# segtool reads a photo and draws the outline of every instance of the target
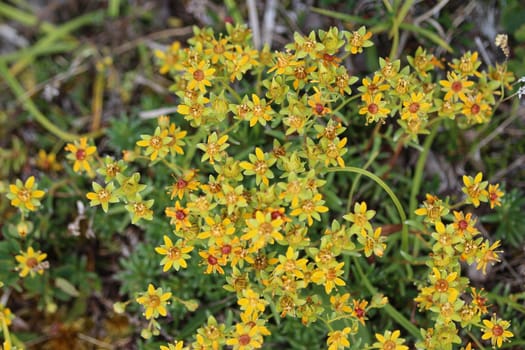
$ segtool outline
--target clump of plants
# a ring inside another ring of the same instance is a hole
[[[472,265],[485,274],[488,267],[500,261],[499,241],[492,242],[476,228],[475,207],[499,207],[504,194],[499,184],[485,181],[482,173],[464,175],[462,191],[444,199],[429,193],[417,209],[425,156],[437,132],[445,133],[452,124],[463,129],[489,121],[514,80],[504,64],[481,71],[478,53],[469,51],[449,62],[443,62],[421,47],[403,65],[401,60],[379,59],[379,69],[366,77],[353,76],[342,63],[372,46],[371,34],[364,26],[352,32],[335,28],[299,35],[281,51],[255,50],[251,45],[251,32],[246,27],[227,24],[225,33],[196,28],[186,46],[176,41],[164,51],[155,51],[161,72],[174,80],[170,90],[180,99],[175,116],[160,116],[150,131],[135,135],[135,147],[124,151],[122,156],[99,154],[95,141],[86,137],[67,143],[65,149],[73,171],[90,179],[92,188],[84,197],[92,207],[98,206],[109,217],[126,211],[132,224],[145,228],[157,221],[165,222],[160,240],[149,248],[159,266],[159,279],[144,282],[143,288],[115,305],[115,312],[142,310],[141,336],[146,340],[162,336],[175,339],[160,349],[253,349],[278,340],[276,333],[290,325],[304,327],[325,335],[323,342],[328,349],[450,349],[485,344],[498,348],[514,337],[510,322],[501,318],[491,309],[484,290],[474,287],[461,266]],[[422,161],[413,174],[408,212],[390,182],[367,168],[376,159],[362,160],[352,141],[356,134],[388,128],[397,147],[422,151]],[[46,253],[39,250],[31,231],[31,216],[45,195],[32,176],[4,188],[12,205],[19,208],[19,221],[11,235],[19,237],[19,252],[15,258],[20,279],[46,273]],[[387,269],[381,261],[395,255],[389,263],[406,272],[419,313],[411,318],[389,302],[396,295],[388,295],[363,268],[363,263]],[[388,196],[381,207],[371,208],[368,200],[351,200],[354,187],[345,194],[337,184],[367,180]],[[193,296],[183,289],[192,278],[221,286],[222,307],[215,308],[205,295]],[[199,310],[204,317],[188,333],[166,333],[168,316],[183,328]],[[10,311],[4,307],[1,317],[6,349],[13,347],[9,337]],[[395,219],[387,233],[384,218],[389,209]],[[364,329],[373,329],[374,338],[362,336]],[[367,289],[361,294],[353,285],[357,281]],[[374,319],[390,320],[374,325]]]

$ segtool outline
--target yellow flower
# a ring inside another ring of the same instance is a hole
[[[364,244],[364,252],[366,257],[371,257],[372,253],[378,257],[382,257],[386,246],[385,242],[386,238],[382,236],[382,228],[378,227],[375,231],[369,230],[371,231],[362,231],[359,233],[358,240],[360,243]]]
[[[493,346],[501,347],[503,342],[514,336],[511,331],[507,330],[510,326],[510,322],[497,318],[496,315],[492,315],[491,320],[483,320],[484,327],[482,338],[484,340],[490,339]]]
[[[430,194],[426,194],[426,199],[423,203],[423,207],[420,208],[415,211],[415,214],[419,216],[425,216],[425,221],[432,223],[439,221],[441,221],[441,217],[446,215],[450,211],[442,202],[438,197]]]
[[[160,350],[183,350],[188,348],[184,348],[184,344],[183,341],[175,341],[175,343],[173,344],[168,344],[168,346],[161,345],[160,348]]]
[[[433,274],[429,278],[432,284],[433,300],[443,303],[447,301],[451,303],[457,300],[459,293],[458,289],[454,287],[458,286],[457,276],[457,272],[447,273],[443,271],[443,275],[438,269],[434,267],[433,269]]]
[[[466,76],[473,75],[480,77],[481,75],[477,70],[481,63],[478,59],[478,54],[475,50],[472,54],[469,50],[459,59],[453,59],[453,63],[448,65],[452,68],[459,73]]]
[[[463,177],[463,182],[465,186],[462,190],[467,196],[467,202],[472,204],[476,207],[480,206],[480,201],[486,202],[488,199],[488,191],[485,189],[488,185],[487,181],[482,181],[482,176],[483,176],[481,172],[479,172],[474,179],[472,177],[465,175]]]
[[[478,231],[474,226],[477,220],[472,218],[472,213],[463,214],[463,212],[453,211],[454,218],[453,227],[457,235],[461,236],[465,236],[465,233],[468,233],[468,236],[473,237],[471,236],[477,235]]]
[[[244,175],[256,175],[256,184],[259,185],[262,181],[265,185],[269,185],[269,179],[274,178],[274,174],[270,168],[276,162],[275,158],[270,157],[270,155],[263,152],[261,148],[256,147],[255,151],[255,155],[251,154],[249,156],[250,162],[246,161],[242,161],[239,166],[244,169]]]
[[[345,32],[348,43],[345,47],[346,51],[348,51],[352,54],[362,53],[364,47],[369,47],[373,45],[373,41],[369,40],[372,36],[372,33],[366,30],[366,27],[362,26],[356,31],[351,32],[353,33]]]
[[[345,272],[342,269],[344,265],[344,261],[339,263],[335,260],[331,260],[324,264],[323,264],[311,275],[311,281],[319,285],[324,284],[326,294],[330,294],[332,290],[338,286],[344,286],[345,282],[339,276]]]
[[[338,295],[340,294],[330,296],[330,303],[335,311],[339,313],[352,313],[353,309],[350,306],[348,302],[350,295],[349,293],[346,293],[342,295]]]
[[[328,350],[336,350],[346,348],[350,346],[350,342],[348,340],[348,335],[351,331],[351,327],[346,327],[342,330],[332,331],[328,333],[327,343],[328,347]]]
[[[488,263],[494,264],[496,262],[500,261],[498,254],[502,252],[494,250],[500,246],[500,241],[495,242],[489,246],[489,242],[485,241],[480,248],[476,258],[477,266],[477,270],[482,270],[483,274],[486,274],[486,268]]]
[[[185,144],[185,143],[182,139],[186,136],[187,132],[188,131],[182,130],[173,123],[169,125],[168,132],[168,136],[172,138],[168,146],[172,154],[184,154],[184,152],[182,148]]]
[[[213,218],[209,216],[205,216],[204,220],[207,224],[202,227],[203,231],[198,234],[197,238],[202,239],[208,239],[208,244],[210,245],[215,244],[216,241],[223,239],[231,235],[235,232],[235,228],[229,218],[225,218],[221,220],[220,217],[217,216]]]
[[[134,202],[131,202],[125,206],[126,210],[132,215],[132,224],[135,224],[138,220],[143,219],[148,220],[152,220],[153,216],[153,210],[150,209],[154,203],[154,199],[143,201],[139,196],[138,200]]]
[[[474,82],[470,81],[465,77],[458,76],[455,72],[448,72],[447,76],[447,80],[442,80],[438,83],[443,86],[442,90],[446,93],[444,99],[446,101],[451,100],[455,102],[458,101],[458,98],[463,101],[467,99],[466,97],[466,93],[470,92],[469,87],[473,86]]]
[[[44,261],[47,256],[47,254],[40,251],[35,252],[33,248],[29,247],[26,252],[21,251],[21,255],[16,255],[15,258],[19,265],[17,269],[21,270],[19,274],[22,277],[26,277],[29,273],[32,278],[36,273],[43,275],[44,269],[49,265]]]
[[[150,156],[150,160],[155,161],[158,157],[163,158],[168,154],[169,150],[169,146],[172,141],[172,138],[168,136],[168,129],[161,130],[160,127],[157,127],[153,135],[141,135],[141,140],[137,141],[136,144],[141,147],[145,147],[147,149],[143,152],[146,156]]]
[[[264,99],[261,100],[256,94],[252,94],[252,101],[248,101],[248,105],[250,108],[250,112],[247,114],[251,115],[249,122],[250,127],[255,126],[258,122],[265,127],[267,121],[270,121],[272,118],[273,111],[270,105],[266,103]]]
[[[168,271],[172,266],[178,271],[180,267],[185,268],[187,267],[186,259],[188,259],[191,257],[187,253],[191,252],[195,248],[192,246],[186,246],[183,240],[178,240],[174,246],[172,240],[168,236],[164,235],[163,239],[165,244],[155,248],[156,252],[161,255],[165,255],[165,257],[161,260],[160,264],[164,265],[163,270],[164,272]]]
[[[182,59],[180,56],[183,51],[180,46],[180,42],[176,41],[165,51],[155,50],[155,55],[159,60],[161,64],[160,73],[165,74],[173,70],[182,70],[183,68],[181,63]]]
[[[354,213],[350,213],[343,216],[344,219],[353,223],[350,229],[350,233],[357,233],[366,234],[367,231],[372,231],[372,226],[369,221],[369,220],[373,218],[376,212],[373,210],[367,210],[367,205],[365,201],[360,203],[355,203],[354,208]]]
[[[200,184],[199,180],[195,180],[197,170],[193,169],[189,169],[191,170],[186,171],[182,176],[178,177],[174,183],[170,187],[170,191],[168,192],[170,195],[170,199],[173,200],[176,196],[180,199],[182,199],[186,193],[190,193],[193,191],[197,190]]]
[[[389,89],[389,84],[383,84],[384,79],[380,74],[375,74],[372,79],[366,77],[362,79],[362,86],[357,89],[364,94],[363,95],[367,95],[374,96],[378,93],[385,90]]]
[[[431,104],[425,101],[425,94],[421,93],[411,93],[410,98],[402,103],[404,107],[401,114],[401,118],[404,120],[408,119],[412,117],[422,117],[426,115],[431,106]]]
[[[15,180],[15,184],[10,184],[9,189],[10,192],[6,195],[11,201],[11,205],[19,208],[23,211],[27,210],[31,211],[35,211],[40,204],[40,200],[45,194],[45,192],[41,190],[37,190],[38,186],[35,182],[34,176],[30,176],[24,184],[20,179]]]
[[[166,305],[169,304],[169,300],[172,296],[172,293],[168,292],[164,293],[161,287],[156,289],[151,283],[148,286],[148,290],[135,300],[145,307],[145,314],[146,319],[156,318],[160,316],[166,316],[167,312]]]
[[[381,121],[387,117],[391,110],[385,107],[386,102],[382,100],[383,94],[379,93],[373,96],[367,93],[362,96],[362,99],[365,103],[365,105],[359,109],[359,114],[362,114],[366,115],[366,123],[376,122]]]
[[[67,156],[68,159],[74,160],[73,168],[74,172],[79,172],[85,170],[91,177],[92,171],[90,164],[90,161],[97,150],[96,146],[88,146],[86,137],[81,137],[79,143],[77,140],[72,144],[70,143],[66,145],[65,150],[70,152]]]
[[[266,72],[270,73],[274,71],[276,75],[284,74],[286,72],[291,73],[293,67],[299,64],[296,60],[294,55],[290,53],[286,52],[277,52],[276,55],[276,61],[274,66]]]
[[[216,132],[214,132],[207,138],[207,144],[200,143],[196,146],[205,152],[201,159],[201,161],[209,160],[209,164],[214,164],[215,160],[221,160],[223,157],[224,152],[225,154],[225,149],[229,147],[229,144],[225,142],[228,140],[228,135],[224,135],[219,138]]]
[[[268,303],[265,299],[261,299],[260,295],[251,289],[249,288],[242,291],[242,297],[238,299],[238,304],[247,316],[254,314],[259,314],[264,312],[265,308]]]
[[[194,100],[185,98],[183,103],[179,104],[177,108],[177,112],[185,116],[184,118],[190,122],[192,126],[200,126],[205,118],[205,113],[207,110],[206,104],[209,102],[209,99],[201,95],[200,95]]]
[[[191,90],[198,89],[202,93],[206,92],[206,87],[212,86],[211,81],[215,72],[215,68],[210,68],[208,63],[204,61],[200,61],[197,65],[192,67],[188,68],[186,75],[188,82],[187,88]]]
[[[323,116],[331,112],[330,108],[326,106],[327,102],[323,100],[323,97],[321,92],[315,87],[314,86],[315,93],[312,97],[308,99],[308,104],[312,109],[313,113],[318,116]]]
[[[486,122],[488,117],[491,110],[490,106],[483,100],[484,96],[480,93],[477,93],[475,97],[473,96],[469,96],[463,101],[464,105],[462,109],[462,113],[466,116],[469,122],[482,123]]]
[[[204,261],[207,266],[205,273],[210,274],[213,272],[217,272],[220,274],[224,274],[224,269],[221,267],[227,264],[227,256],[220,256],[221,252],[216,250],[212,247],[207,251],[202,251],[198,253]]]
[[[256,211],[255,218],[246,219],[247,231],[241,238],[243,240],[252,240],[248,250],[251,252],[255,252],[263,248],[268,244],[273,244],[275,240],[280,241],[284,239],[283,235],[279,231],[284,220],[278,218],[273,221],[270,213],[264,213],[260,211]]]
[[[175,224],[177,232],[182,228],[185,228],[191,226],[189,219],[189,209],[181,206],[179,201],[176,202],[174,207],[167,207],[165,210],[165,215],[171,218],[170,224]]]
[[[496,206],[501,206],[501,203],[500,198],[504,196],[504,192],[500,190],[499,189],[499,184],[494,184],[496,185],[489,184],[488,192],[488,196],[490,204],[490,208],[492,209]]]
[[[294,216],[298,216],[300,220],[304,220],[306,218],[309,226],[313,225],[313,218],[318,221],[322,220],[319,213],[324,213],[328,211],[328,207],[324,206],[324,200],[322,200],[322,196],[320,193],[316,193],[311,199],[305,199],[300,202],[295,206],[292,206],[292,210],[290,215]]]
[[[274,270],[273,273],[276,276],[280,275],[284,273],[294,276],[301,279],[304,277],[304,272],[307,271],[307,266],[308,260],[305,258],[298,259],[299,253],[294,251],[293,247],[288,247],[287,251],[285,256],[281,254],[278,259],[279,259],[279,263]]]
[[[91,183],[95,192],[90,192],[85,195],[91,201],[89,206],[94,206],[100,204],[102,207],[104,212],[108,212],[108,203],[115,203],[119,202],[119,198],[115,196],[114,191],[114,185],[112,181],[104,188],[96,182]]]
[[[409,350],[408,346],[401,345],[405,343],[403,338],[399,338],[400,334],[400,330],[396,330],[393,332],[389,331],[385,331],[384,335],[379,334],[375,334],[376,338],[379,341],[373,344],[373,348],[385,350]]]
[[[48,154],[45,150],[41,149],[40,149],[38,153],[38,156],[36,160],[36,166],[41,169],[45,171],[58,171],[62,169],[62,165],[56,161],[56,154],[52,153]]]
[[[10,326],[14,317],[10,309],[1,304],[0,305],[0,320],[4,319],[6,327],[7,326]],[[1,321],[0,323],[1,325]]]
[[[351,313],[352,316],[356,318],[363,325],[365,325],[366,314],[366,310],[368,303],[368,301],[364,300],[359,301],[354,299],[353,302],[353,309]]]
[[[250,324],[239,323],[235,325],[235,332],[231,338],[227,339],[226,344],[232,346],[232,350],[249,350],[254,349],[261,348],[263,343],[263,338],[260,332],[258,327],[251,327]]]

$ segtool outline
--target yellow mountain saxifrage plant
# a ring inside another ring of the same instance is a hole
[[[46,259],[47,253],[34,249],[39,244],[31,234],[34,228],[34,224],[31,220],[31,216],[37,213],[42,204],[41,201],[47,192],[40,190],[37,182],[34,176],[30,176],[24,181],[17,179],[5,191],[11,205],[18,209],[18,215],[14,217],[19,221],[16,225],[10,226],[5,230],[3,234],[10,234],[10,237],[2,237],[6,240],[9,238],[17,243],[12,245],[21,249],[16,255],[12,256],[14,268],[11,268],[12,273],[18,276],[13,279],[7,278],[4,285],[4,281],[0,281],[0,288],[4,288],[8,289],[16,285],[16,288],[21,288],[23,279],[32,279],[43,274],[49,267],[49,263]],[[13,319],[16,317],[6,305],[11,292],[7,290],[2,293],[2,303],[0,303],[0,326],[1,333],[4,339],[2,343],[3,349],[23,349],[23,346],[19,339],[13,336],[10,332],[9,328],[12,324]],[[3,186],[0,186],[1,191]]]
[[[342,108],[355,100],[354,110],[364,123],[398,123],[394,139],[402,146],[417,143],[421,134],[435,134],[441,122],[452,119],[462,127],[487,122],[503,96],[505,83],[480,70],[477,53],[468,52],[451,63],[447,71],[440,61],[420,47],[403,67],[400,60],[379,59],[379,69],[369,77],[353,77],[342,64],[344,59],[372,45],[370,32],[364,27],[352,32],[332,28],[303,35],[297,34],[284,51],[253,50],[248,29],[227,24],[227,33],[218,35],[210,29],[196,29],[186,48],[176,41],[166,52],[155,52],[162,72],[174,78],[172,89],[180,100],[177,117],[162,116],[151,134],[137,136],[136,144],[143,150],[127,159],[145,161],[153,172],[173,172],[173,183],[167,187],[168,206],[158,209],[142,195],[158,188],[145,190],[138,173],[128,174],[120,160],[105,162],[98,171],[104,184],[95,183],[88,197],[93,205],[112,206],[122,202],[135,222],[158,216],[170,223],[173,232],[163,232],[163,243],[154,248],[164,271],[179,273],[190,265],[198,265],[202,274],[213,274],[236,299],[239,311],[228,320],[211,316],[192,336],[160,348],[219,348],[248,349],[263,347],[272,322],[279,324],[281,318],[298,319],[306,328],[316,322],[326,328],[326,348],[409,349],[400,329],[383,330],[366,344],[357,334],[369,322],[368,315],[382,308],[423,349],[449,349],[462,342],[458,330],[477,328],[497,347],[513,336],[508,323],[490,314],[482,291],[477,291],[461,273],[460,263],[475,264],[484,272],[487,265],[499,261],[498,245],[479,236],[472,213],[455,210],[467,204],[489,203],[494,208],[503,194],[497,185],[481,181],[482,175],[464,177],[466,200],[454,204],[430,194],[416,214],[425,218],[420,226],[431,231],[425,240],[431,254],[425,259],[428,279],[420,283],[416,301],[422,311],[428,313],[434,326],[420,330],[388,303],[388,299],[376,290],[362,271],[357,256],[384,258],[389,242],[380,227],[374,227],[372,220],[377,213],[363,201],[354,205],[353,211],[333,212],[324,194],[328,176],[333,172],[358,174],[374,181],[390,196],[401,219],[399,239],[402,252],[409,254],[407,217],[398,197],[382,179],[365,169],[347,166],[352,160],[347,151],[350,123]],[[144,338],[159,334],[161,325],[156,319],[168,315],[166,305],[173,300],[193,311],[197,305],[177,297],[177,290],[167,291],[150,286],[135,300],[144,306],[149,323],[142,331]],[[74,154],[75,169],[89,171],[90,148],[85,142],[67,147]],[[348,290],[354,272],[372,296],[369,301],[355,297]],[[355,90],[350,87],[360,80],[362,84]]]

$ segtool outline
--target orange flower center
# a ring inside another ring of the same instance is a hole
[[[257,161],[254,165],[254,171],[256,174],[263,175],[265,174],[268,168],[268,167],[265,162],[266,161]]]
[[[379,110],[379,108],[377,104],[373,103],[372,103],[368,105],[368,112],[372,114],[376,114]]]
[[[310,200],[306,200],[302,206],[303,211],[306,213],[310,213],[314,211],[315,211],[315,207],[314,203]]]
[[[383,350],[393,350],[397,347],[396,346],[395,342],[391,340],[387,340],[383,345]]]
[[[87,154],[85,150],[83,149],[78,149],[75,154],[76,159],[80,161],[82,161],[86,158]]]
[[[462,90],[462,83],[460,81],[456,81],[451,84],[451,89],[455,92],[457,93],[458,92]]]
[[[458,226],[461,230],[465,230],[468,226],[468,222],[465,220],[461,220],[458,222]]]
[[[170,260],[176,260],[180,258],[181,256],[181,252],[179,248],[177,247],[170,247],[168,251],[168,256]]]
[[[355,307],[354,310],[355,313],[358,318],[363,318],[365,314],[365,312],[362,308],[358,307]]]
[[[120,172],[120,168],[118,165],[114,164],[109,164],[106,169],[106,171],[107,175],[111,177],[115,177],[118,172]]]
[[[232,246],[228,244],[227,244],[221,247],[221,253],[226,255],[230,254],[232,250]]]
[[[322,104],[318,103],[316,103],[315,106],[315,112],[318,114],[322,114],[322,113],[324,110],[324,106]]]
[[[420,104],[416,102],[414,102],[410,104],[409,109],[410,113],[417,113],[420,107]]]
[[[17,197],[23,202],[27,202],[31,199],[31,195],[30,191],[26,189],[22,189],[17,193]]]
[[[266,222],[261,224],[259,229],[260,233],[264,236],[270,236],[273,231],[273,227],[271,223],[268,223]]]
[[[337,274],[335,269],[334,268],[330,268],[327,272],[326,276],[328,280],[333,280],[337,278]]]
[[[186,187],[188,183],[183,179],[179,179],[176,184],[176,186],[178,189],[182,189]]]
[[[207,259],[208,264],[211,265],[216,265],[218,263],[218,259],[212,255],[209,255]]]
[[[224,53],[225,49],[225,47],[223,45],[219,44],[217,45],[215,45],[213,51],[214,49],[214,53],[219,54],[220,54]]]
[[[480,106],[477,104],[473,104],[471,108],[471,112],[472,114],[476,114],[480,112]]]
[[[100,200],[102,202],[106,202],[108,201],[110,196],[109,192],[105,189],[103,189],[98,192],[99,201]]]
[[[134,211],[137,215],[142,216],[145,214],[146,210],[146,206],[142,203],[135,203],[133,206]]]
[[[155,149],[160,149],[162,146],[162,140],[160,136],[153,136],[150,140],[150,146]]]
[[[306,78],[307,74],[305,68],[301,66],[297,67],[296,67],[294,71],[294,74],[296,78],[301,80]]]
[[[490,200],[493,201],[497,200],[498,198],[498,194],[495,192],[490,192],[489,195]]]
[[[148,302],[149,307],[153,308],[157,308],[159,306],[161,301],[159,296],[157,295],[150,295],[149,298],[149,304]]]
[[[494,336],[499,337],[503,335],[504,331],[504,330],[500,325],[496,325],[492,328],[492,332]]]
[[[202,70],[198,69],[193,73],[193,77],[196,81],[200,81],[204,80],[205,76],[204,72]]]
[[[250,343],[251,339],[251,338],[248,334],[244,334],[238,337],[240,346],[246,346]]]
[[[437,291],[442,293],[447,291],[448,289],[448,282],[444,279],[438,279],[440,280],[436,281],[435,286],[436,291]]]
[[[178,209],[175,214],[176,219],[180,220],[184,220],[186,217],[186,212],[185,214],[184,210]]]
[[[38,264],[38,260],[34,257],[31,257],[26,260],[26,266],[30,268],[31,269],[35,268]]]

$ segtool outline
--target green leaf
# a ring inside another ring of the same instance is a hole
[[[60,289],[67,294],[73,297],[78,297],[80,294],[78,290],[70,282],[63,278],[58,277],[55,281],[55,283],[56,287]]]

